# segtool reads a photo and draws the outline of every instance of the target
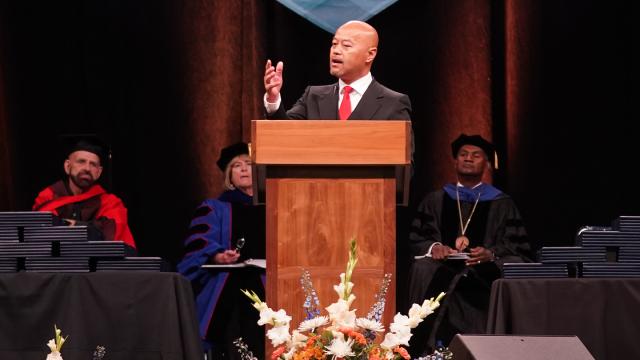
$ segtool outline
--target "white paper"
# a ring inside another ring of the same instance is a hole
[[[202,268],[221,269],[241,268],[246,267],[256,267],[266,269],[266,259],[247,259],[246,261],[238,263],[230,264],[206,264],[201,266]]]

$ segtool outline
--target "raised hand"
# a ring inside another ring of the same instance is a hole
[[[271,103],[275,103],[278,99],[283,83],[283,79],[282,75],[283,71],[283,62],[278,62],[276,66],[272,66],[271,60],[267,60],[265,67],[265,71],[264,80],[265,91],[267,95],[267,101]]]

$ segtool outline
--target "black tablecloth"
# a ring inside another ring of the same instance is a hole
[[[542,335],[577,335],[595,358],[599,360],[611,359],[640,359],[640,278],[616,279],[597,279],[503,279],[493,282],[488,327],[489,334]]]
[[[69,336],[61,351],[65,360],[91,360],[93,352],[98,345],[106,347],[105,360],[170,359],[202,360],[203,355],[198,334],[194,300],[190,283],[179,274],[146,272],[111,272],[72,274],[30,273],[0,274],[0,360],[44,360],[49,351],[45,344],[54,336],[54,324]]]

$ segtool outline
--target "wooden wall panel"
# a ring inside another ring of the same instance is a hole
[[[378,291],[384,274],[395,272],[395,180],[387,179],[267,179],[267,259],[268,267],[267,300],[272,308],[284,308],[293,318],[293,325],[304,319],[303,307],[304,295],[300,287],[300,278],[303,268],[310,271],[322,306],[326,307],[338,299],[332,287],[339,282],[339,274],[345,271],[349,249],[349,240],[355,236],[358,246],[358,262],[353,279],[356,298],[352,308],[358,310],[358,316],[365,316],[374,301],[374,295]],[[395,312],[395,286],[392,282],[387,298],[388,303],[385,321],[389,321]]]

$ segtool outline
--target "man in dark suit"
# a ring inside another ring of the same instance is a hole
[[[378,37],[376,30],[367,23],[359,21],[350,21],[341,26],[335,33],[330,51],[330,73],[338,78],[338,82],[330,85],[307,87],[303,95],[288,112],[282,106],[280,93],[283,83],[283,63],[279,62],[274,67],[269,59],[266,64],[264,79],[265,92],[264,103],[268,119],[313,119],[326,120],[330,119],[381,120],[410,120],[411,105],[408,96],[389,89],[379,83],[372,77],[370,70],[377,53]]]

